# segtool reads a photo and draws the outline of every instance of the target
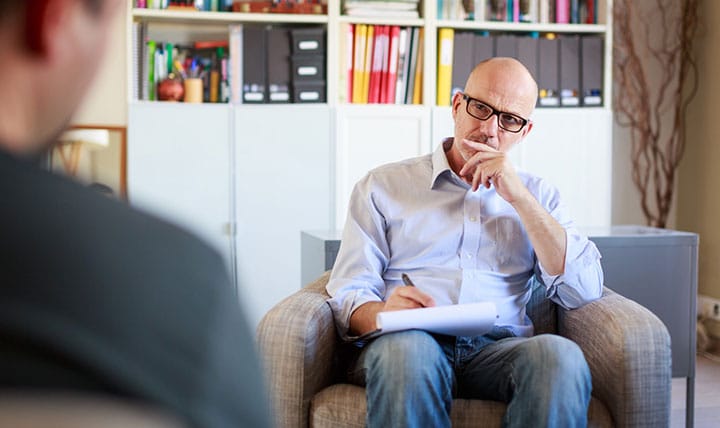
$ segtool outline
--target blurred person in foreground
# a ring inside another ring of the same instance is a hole
[[[269,426],[269,417],[251,333],[220,255],[187,232],[38,167],[40,155],[58,139],[92,81],[105,49],[113,16],[127,4],[122,0],[0,0],[0,94],[0,349],[0,393],[82,393],[129,400],[154,407],[175,416],[185,425],[203,427]]]

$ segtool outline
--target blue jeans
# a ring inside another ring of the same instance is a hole
[[[490,334],[477,337],[459,337],[439,336],[416,330],[393,333],[381,336],[365,346],[349,373],[350,381],[366,387],[367,401],[367,427],[450,427],[450,410],[453,397],[501,401],[508,404],[503,421],[503,427],[586,427],[591,390],[590,372],[581,350],[574,342],[556,335],[539,335],[531,338],[515,337],[500,328]]]

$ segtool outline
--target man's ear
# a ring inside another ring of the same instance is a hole
[[[57,31],[61,29],[70,7],[72,7],[71,1],[65,0],[26,0],[26,4],[24,20],[25,26],[24,30],[26,47],[35,55],[40,56],[45,56],[51,53],[52,42],[57,42]]]
[[[457,91],[453,97],[452,102],[452,115],[453,119],[455,119],[457,114],[457,112],[460,107],[462,103],[462,93],[463,92]]]
[[[533,122],[530,120],[525,127],[522,132],[522,136],[521,140],[524,140],[525,138],[530,132],[533,126]]]

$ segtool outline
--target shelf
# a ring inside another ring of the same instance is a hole
[[[498,22],[488,21],[468,21],[441,20],[437,21],[437,28],[446,28],[485,31],[529,32],[554,33],[581,33],[602,34],[607,31],[606,25],[596,24],[555,24],[551,23],[547,24],[531,23]]]
[[[298,14],[273,14],[251,13],[187,11],[142,9],[133,9],[132,15],[135,20],[180,23],[248,23],[254,22],[265,23],[322,24],[328,24],[328,15]]]

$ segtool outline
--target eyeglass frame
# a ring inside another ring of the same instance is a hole
[[[488,120],[493,116],[497,116],[497,122],[499,127],[504,130],[511,133],[517,133],[521,132],[530,121],[529,119],[526,119],[516,114],[508,112],[500,111],[496,109],[492,106],[483,101],[470,96],[466,94],[461,92],[462,97],[466,104],[466,112],[472,117],[479,120],[484,121]],[[476,116],[470,112],[469,107],[470,101],[474,101],[487,107],[491,110],[491,114],[484,119]],[[510,130],[506,128],[501,124],[500,117],[501,114],[505,114],[521,120],[522,124],[520,128],[516,131]]]

